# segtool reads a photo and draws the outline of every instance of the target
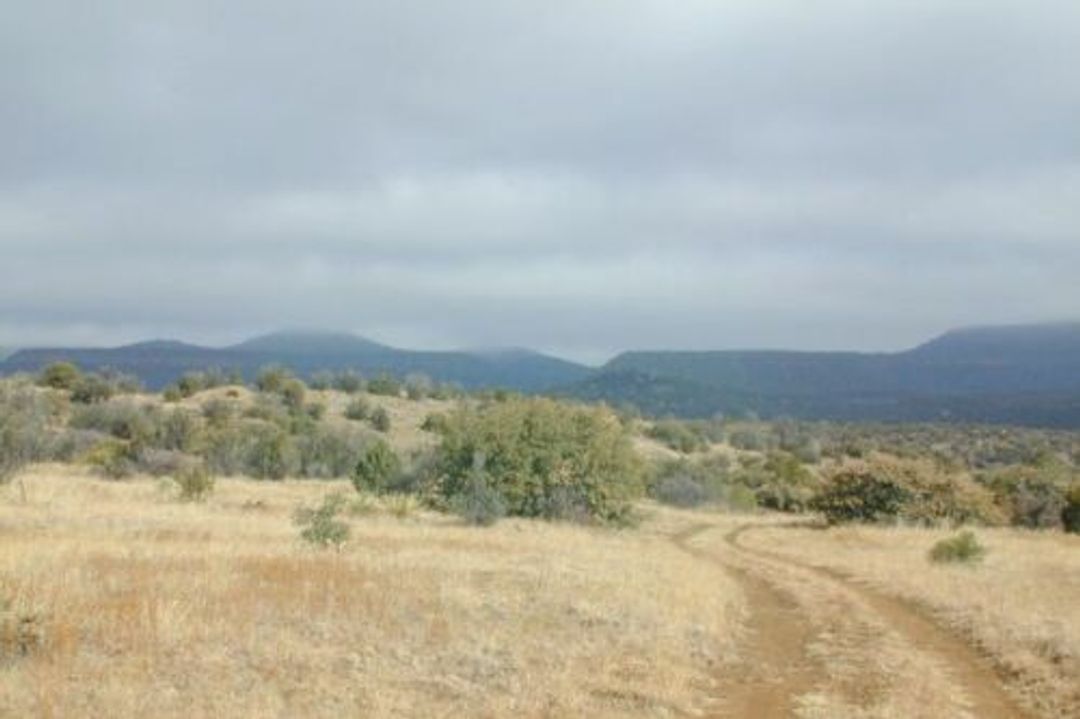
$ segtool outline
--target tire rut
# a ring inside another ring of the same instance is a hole
[[[754,525],[743,525],[724,536],[729,545],[746,555],[760,560],[770,561],[810,573],[824,580],[837,583],[856,593],[883,619],[914,646],[938,657],[948,669],[950,679],[963,689],[969,701],[972,714],[980,719],[1022,719],[1034,716],[1018,705],[1005,689],[1002,680],[988,660],[966,641],[935,621],[914,604],[872,588],[837,570],[801,563],[770,551],[748,547],[738,541],[740,536],[758,527]]]
[[[750,613],[742,658],[739,665],[718,675],[718,706],[712,710],[712,717],[752,717],[766,719],[788,717],[793,714],[795,699],[826,679],[823,670],[805,651],[813,635],[812,626],[804,616],[795,600],[763,579],[726,562],[714,555],[688,544],[692,538],[716,526],[700,523],[675,534],[673,540],[681,549],[700,559],[719,564],[736,578],[745,592]]]

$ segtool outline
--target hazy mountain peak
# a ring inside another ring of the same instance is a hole
[[[347,353],[388,349],[386,346],[360,336],[345,332],[313,329],[287,329],[254,337],[228,348],[239,351],[283,354],[334,353]]]

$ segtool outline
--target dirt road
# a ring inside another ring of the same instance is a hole
[[[713,716],[758,718],[844,714],[893,716],[900,700],[911,700],[910,693],[919,693],[914,705],[918,716],[968,716],[983,719],[1021,719],[1032,716],[1013,700],[990,664],[971,646],[939,625],[915,607],[828,569],[805,565],[775,553],[747,547],[739,538],[754,527],[746,524],[732,530],[710,523],[697,523],[680,530],[671,537],[678,546],[701,560],[720,564],[742,583],[748,611],[738,665],[726,668],[718,678]],[[902,645],[907,677],[888,671],[875,656],[875,640],[897,652]],[[828,662],[833,647],[846,647],[850,655],[842,673]],[[843,713],[827,698],[832,695],[848,697]],[[892,645],[875,637],[894,637]],[[884,627],[872,632],[867,626]]]

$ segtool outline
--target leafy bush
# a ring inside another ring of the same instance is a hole
[[[282,479],[293,473],[297,460],[294,447],[290,443],[288,435],[278,427],[265,426],[256,433],[247,458],[247,471],[253,477],[261,479]]]
[[[823,489],[810,501],[810,508],[822,512],[830,523],[853,521],[880,521],[890,519],[904,519],[930,525],[941,520],[957,524],[971,521],[992,524],[1000,522],[1003,518],[990,493],[964,475],[946,473],[928,460],[905,460],[874,454],[868,460],[847,460],[829,472]]]
[[[156,442],[157,446],[163,449],[185,452],[194,452],[201,442],[203,430],[202,423],[196,415],[182,407],[171,410],[166,410],[161,417],[158,425]]]
[[[420,430],[436,434],[441,434],[447,428],[447,416],[441,413],[431,413],[426,415],[420,426]]]
[[[690,425],[685,422],[670,419],[656,422],[645,431],[646,435],[679,452],[690,453],[705,449],[708,445],[707,441],[700,435],[691,429]]]
[[[280,393],[287,382],[294,378],[289,370],[279,366],[268,366],[260,369],[256,375],[255,384],[256,388],[261,392],[274,394]]]
[[[389,432],[392,425],[392,421],[390,416],[386,409],[382,407],[378,407],[371,413],[371,423],[373,428],[378,431],[384,433]]]
[[[449,501],[449,508],[469,524],[477,526],[492,526],[507,513],[505,503],[499,492],[492,488],[487,474],[484,469],[482,456],[474,460],[474,466],[462,490]]]
[[[629,439],[617,417],[607,408],[584,407],[540,398],[509,398],[501,402],[461,407],[447,418],[447,425],[436,459],[436,494],[447,502],[467,490],[476,458],[483,457],[490,486],[502,497],[509,515],[537,517],[580,516],[603,520],[617,520],[629,512],[629,502],[642,491],[640,466]]]
[[[369,418],[371,411],[370,403],[364,397],[357,397],[350,401],[344,411],[345,418],[355,421],[362,421]]]
[[[47,435],[46,431],[49,415],[49,409],[44,398],[34,388],[3,381],[0,385],[0,483],[7,481],[25,465],[44,458],[47,450]]]
[[[301,530],[300,537],[307,542],[323,548],[332,547],[340,549],[348,539],[350,533],[348,524],[337,519],[338,514],[346,507],[345,497],[337,492],[325,497],[321,505],[315,509],[301,508],[297,510],[294,516],[294,522]]]
[[[368,382],[367,390],[370,394],[384,396],[398,397],[401,393],[401,385],[396,379],[389,375],[384,373],[373,379]]]
[[[107,380],[95,374],[89,374],[81,377],[72,388],[71,398],[74,403],[90,404],[105,401],[113,397],[117,389]]]
[[[202,502],[211,494],[215,486],[215,479],[203,463],[194,463],[182,468],[175,474],[174,479],[179,488],[179,500],[189,502]]]
[[[973,532],[965,531],[953,537],[939,541],[929,551],[928,556],[931,561],[937,563],[960,563],[969,564],[981,561],[986,553],[986,549],[978,541]]]
[[[50,364],[41,371],[38,377],[39,386],[62,390],[70,390],[74,388],[81,378],[81,373],[77,366],[69,362],[55,362]]]
[[[1061,527],[1066,506],[1066,495],[1067,479],[1051,469],[1034,466],[1014,466],[983,475],[983,480],[993,493],[998,504],[1007,515],[1011,524],[1032,529]]]
[[[401,461],[386,442],[379,440],[371,445],[356,464],[352,479],[355,488],[359,491],[366,491],[380,494],[389,490],[396,476],[400,473],[402,468]]]
[[[75,408],[68,425],[73,429],[101,431],[118,439],[133,443],[136,450],[155,442],[161,428],[161,418],[154,408],[142,406],[131,400],[117,399]]]
[[[350,477],[370,440],[368,434],[350,426],[339,426],[322,423],[312,425],[291,439],[290,443],[295,449],[297,464],[296,471],[300,476],[312,478],[331,478]]]
[[[710,493],[702,485],[685,475],[680,474],[662,479],[653,489],[653,496],[662,503],[685,508],[696,507],[706,503],[710,500]]]
[[[434,387],[434,383],[431,378],[424,374],[420,373],[414,373],[406,376],[404,384],[406,395],[410,400],[421,400],[430,395]]]
[[[84,461],[103,475],[111,479],[124,479],[135,473],[137,466],[137,455],[130,441],[109,438],[91,449],[85,457]]]
[[[362,377],[354,371],[344,371],[335,375],[333,383],[334,388],[347,394],[354,394],[360,391],[364,388],[364,383]]]
[[[1072,533],[1080,534],[1080,482],[1076,482],[1070,488],[1066,494],[1066,503],[1062,513],[1062,521],[1065,531]]]

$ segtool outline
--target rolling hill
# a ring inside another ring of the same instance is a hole
[[[109,368],[138,376],[149,388],[160,389],[185,372],[215,367],[240,372],[250,380],[261,367],[274,364],[285,366],[305,377],[322,370],[355,370],[369,377],[385,372],[399,376],[420,372],[442,382],[453,382],[468,388],[500,387],[530,392],[576,383],[592,371],[584,366],[539,353],[520,350],[507,352],[469,351],[418,351],[395,348],[350,334],[309,331],[290,331],[263,335],[225,348],[210,348],[180,342],[156,340],[113,348],[49,348],[20,350],[0,363],[0,373],[35,372],[53,361],[71,361],[88,370]]]
[[[597,369],[520,348],[425,352],[396,348],[350,334],[302,330],[265,334],[228,347],[212,348],[172,341],[152,341],[113,348],[63,348],[19,350],[0,363],[0,374],[37,371],[51,361],[70,360],[87,369],[109,368],[137,375],[149,388],[160,388],[187,371],[217,367],[253,377],[260,367],[277,363],[307,377],[320,370],[354,369],[369,377],[384,372],[399,376],[418,373],[471,388],[504,388],[527,392],[544,392],[619,405],[632,404],[647,414],[692,417],[727,415],[858,421],[962,421],[1080,428],[1080,323],[955,329],[907,351],[892,353],[766,351],[627,351]]]
[[[895,353],[749,351],[682,352],[664,351],[623,353],[586,379],[564,390],[573,397],[634,405],[646,413],[706,418],[717,414],[859,421],[967,421],[1080,427],[1080,323],[968,328],[951,331],[911,350]]]

